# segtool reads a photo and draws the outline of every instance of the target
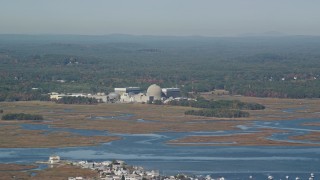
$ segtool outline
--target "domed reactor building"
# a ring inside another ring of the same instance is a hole
[[[149,97],[149,101],[151,101],[151,102],[155,100],[161,100],[162,95],[160,94],[162,94],[162,90],[161,87],[155,84],[152,84],[152,85],[148,87],[146,95],[147,96]]]

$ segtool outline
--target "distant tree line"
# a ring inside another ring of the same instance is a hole
[[[92,105],[93,104],[97,104],[98,102],[98,100],[94,98],[84,97],[80,96],[76,97],[70,96],[65,96],[58,100],[55,100],[56,103],[63,104],[88,104]]]
[[[77,92],[95,93],[100,92],[110,92],[115,87],[138,86],[145,90],[150,84],[156,83],[162,87],[173,87],[178,85],[185,96],[190,92],[207,92],[217,89],[223,89],[228,91],[232,94],[239,94],[247,96],[289,98],[320,98],[320,62],[319,57],[320,37],[290,37],[202,38],[168,38],[154,37],[150,39],[146,37],[126,37],[126,42],[123,42],[123,37],[93,41],[74,41],[66,43],[65,36],[55,37],[61,39],[52,41],[45,38],[41,40],[32,40],[24,41],[22,35],[18,38],[6,37],[0,35],[0,101],[14,101],[49,100],[47,96],[42,95],[52,92],[70,93]]]
[[[207,100],[201,97],[198,97],[197,100],[193,101],[183,100],[177,100],[171,101],[170,100],[169,105],[180,106],[187,106],[197,108],[202,108],[199,110],[189,110],[184,113],[187,115],[204,116],[209,117],[228,118],[232,118],[249,117],[250,113],[240,110],[261,110],[266,108],[262,105],[257,103],[247,103],[236,100],[220,100],[216,101],[212,100]]]
[[[265,109],[265,106],[262,105],[257,103],[247,103],[236,100],[220,100],[216,101],[212,100],[207,100],[203,98],[199,97],[201,98],[197,98],[197,101],[179,100],[174,100],[169,102],[169,105],[184,106],[186,106],[198,108],[220,109],[232,109],[251,110],[260,110]]]
[[[189,110],[184,113],[187,115],[203,116],[210,117],[227,118],[234,118],[249,117],[249,113],[247,112],[242,111],[238,110],[226,109],[204,109],[200,110]]]
[[[49,95],[44,95],[40,93],[36,92],[16,92],[19,90],[16,90],[14,91],[1,94],[0,95],[0,102],[3,101],[11,102],[14,101],[27,101],[36,100],[45,101],[49,101],[50,99]]]
[[[4,120],[43,120],[43,116],[39,115],[32,114],[18,113],[9,113],[11,114],[7,114],[3,115],[1,119]]]

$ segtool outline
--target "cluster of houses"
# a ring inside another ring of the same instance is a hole
[[[94,162],[82,161],[76,162],[72,162],[72,165],[78,166],[85,169],[90,169],[97,172],[98,173],[101,180],[143,180],[141,179],[148,180],[153,180],[160,179],[160,176],[159,171],[155,171],[153,170],[149,171],[145,171],[142,167],[136,166],[131,166],[127,165],[124,161],[116,160],[112,161]],[[77,177],[69,177],[69,179],[67,180],[73,180]]]
[[[97,172],[100,180],[214,180],[210,176],[200,177],[193,177],[182,174],[179,174],[175,176],[164,176],[160,175],[159,171],[154,170],[146,171],[143,167],[139,166],[135,166],[127,165],[124,161],[118,160],[98,162],[90,161],[92,162],[86,161],[71,161],[61,160],[59,156],[55,155],[51,155],[48,160],[47,163],[53,167],[53,165],[65,164],[69,164],[80,167],[84,169],[89,169],[93,171]],[[92,180],[85,177],[78,176],[76,177],[68,177],[68,180]],[[222,177],[215,180],[224,180],[224,178]],[[98,178],[93,178],[96,179]]]
[[[195,176],[189,176],[184,174],[180,174],[173,176],[166,176],[160,175],[158,171],[153,170],[149,171],[144,170],[144,168],[139,166],[132,166],[128,165],[123,161],[117,160],[112,161],[94,162],[83,161],[75,162],[71,163],[82,168],[90,169],[99,173],[100,179],[102,180],[226,180],[222,177],[214,179],[210,175],[197,177]],[[69,180],[79,180],[75,177],[69,177]],[[83,177],[78,177],[79,179]]]
[[[208,175],[206,176],[189,176],[184,174],[180,174],[173,176],[166,176],[160,175],[159,171],[152,170],[150,171],[144,170],[144,168],[139,166],[135,166],[127,165],[124,161],[118,160],[98,162],[90,161],[92,162],[86,161],[61,161],[60,156],[54,155],[49,157],[48,164],[52,165],[57,164],[65,164],[65,163],[80,167],[84,169],[89,169],[93,171],[97,172],[100,180],[226,180],[222,177],[215,179]],[[68,177],[68,180],[92,180],[85,177],[83,177],[77,176],[79,177]],[[311,173],[309,180],[314,180],[315,178],[314,173]],[[268,176],[267,179],[270,180],[274,180],[273,176]],[[295,180],[300,180],[300,178],[296,176]],[[255,179],[251,176],[249,176],[249,179]],[[289,175],[284,178],[289,179]],[[98,178],[93,178],[96,179]]]

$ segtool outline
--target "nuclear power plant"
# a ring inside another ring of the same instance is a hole
[[[151,103],[155,101],[163,101],[176,98],[181,97],[180,89],[178,88],[161,88],[159,85],[153,84],[148,87],[147,92],[143,92],[140,87],[132,87],[118,88],[114,88],[114,92],[110,93],[107,97],[107,100],[110,102],[134,103]]]

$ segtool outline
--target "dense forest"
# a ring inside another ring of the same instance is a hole
[[[0,101],[36,100],[48,100],[47,93],[54,92],[69,93],[73,92],[84,93],[111,92],[114,87],[135,86],[146,88],[151,84],[155,83],[163,87],[180,87],[185,95],[192,90],[194,93],[222,89],[228,90],[232,94],[239,94],[249,96],[291,98],[320,98],[320,37],[296,36],[262,37],[170,37],[137,36],[121,35],[99,36],[81,36],[63,35],[59,36],[35,35],[0,35]]]

